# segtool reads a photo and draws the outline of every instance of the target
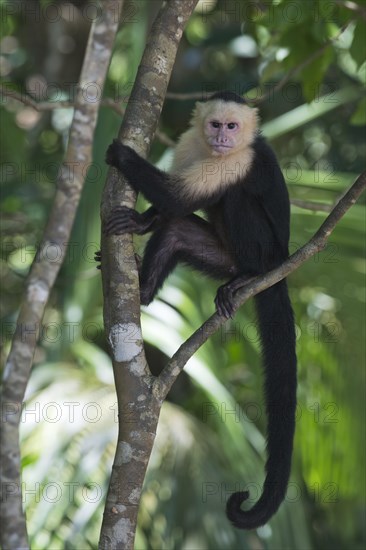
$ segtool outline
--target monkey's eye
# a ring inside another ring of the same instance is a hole
[[[237,126],[237,123],[233,122],[230,123],[229,122],[227,126],[229,130],[233,130],[233,129],[237,128],[238,124]]]
[[[212,127],[217,129],[218,128],[220,127],[220,123],[216,121],[211,121],[211,123],[210,123]]]

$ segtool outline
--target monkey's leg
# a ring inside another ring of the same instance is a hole
[[[124,206],[119,206],[112,210],[108,218],[103,226],[103,232],[107,235],[119,235],[125,233],[135,233],[139,235],[145,234],[153,230],[158,225],[161,220],[161,216],[155,208],[151,207],[143,213],[141,214],[134,210]]]
[[[150,303],[158,290],[179,261],[186,263],[214,278],[225,278],[235,276],[238,272],[234,259],[226,249],[214,230],[213,226],[195,214],[184,218],[177,218],[166,223],[153,234],[146,247],[140,276],[141,296],[141,303],[145,305]]]

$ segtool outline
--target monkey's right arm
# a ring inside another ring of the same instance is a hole
[[[184,217],[200,209],[204,209],[217,201],[219,197],[213,195],[209,197],[197,198],[189,197],[186,193],[184,197],[181,191],[182,187],[178,177],[170,175],[158,169],[137,154],[133,149],[128,146],[124,145],[118,140],[114,140],[107,150],[106,157],[106,162],[121,171],[128,180],[135,191],[140,192],[154,205],[159,212],[167,217]]]

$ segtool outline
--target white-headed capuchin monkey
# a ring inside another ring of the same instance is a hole
[[[140,272],[141,303],[147,305],[153,300],[158,290],[179,261],[218,279],[230,279],[227,283],[219,287],[215,300],[217,312],[226,318],[233,316],[233,294],[251,278],[266,273],[288,258],[289,223],[289,200],[285,182],[274,153],[259,132],[256,109],[250,108],[241,97],[231,92],[225,91],[213,94],[205,103],[197,103],[192,117],[190,129],[183,134],[176,148],[174,164],[170,175],[161,171],[142,158],[132,149],[115,140],[107,151],[106,162],[122,172],[136,192],[140,192],[154,205],[142,214],[124,207],[115,209],[103,228],[106,234],[138,233],[154,232],[147,244]],[[285,496],[290,473],[295,421],[296,395],[296,365],[294,320],[285,279],[255,297],[260,329],[265,373],[265,389],[268,426],[266,476],[261,497],[251,509],[244,511],[240,507],[250,494],[245,490],[231,495],[227,503],[227,516],[236,528],[253,529],[266,523],[277,510]],[[207,219],[194,214],[201,209]]]

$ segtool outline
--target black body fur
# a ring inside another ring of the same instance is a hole
[[[115,140],[108,150],[106,161],[121,171],[135,190],[142,193],[154,206],[142,215],[126,208],[114,211],[104,229],[108,233],[136,232],[140,234],[155,230],[146,247],[140,275],[141,301],[144,305],[150,303],[166,278],[180,260],[215,278],[226,278],[230,281],[219,288],[215,301],[218,313],[227,317],[233,316],[232,296],[249,278],[266,273],[277,266],[288,257],[289,224],[289,201],[284,179],[273,151],[261,136],[257,135],[253,141],[254,158],[250,169],[245,178],[208,197],[193,199],[180,193],[179,176],[164,173],[139,156],[134,150]],[[265,524],[276,511],[284,498],[290,473],[295,420],[296,396],[296,364],[294,319],[285,281],[281,281],[255,297],[260,329],[265,373],[265,390],[268,425],[266,477],[261,497],[251,510],[243,511],[240,505],[249,497],[247,492],[233,493],[227,504],[227,516],[237,528],[251,529]],[[241,98],[237,101],[230,92],[224,92],[211,98],[245,103]],[[209,222],[193,213],[200,208],[206,212]]]

